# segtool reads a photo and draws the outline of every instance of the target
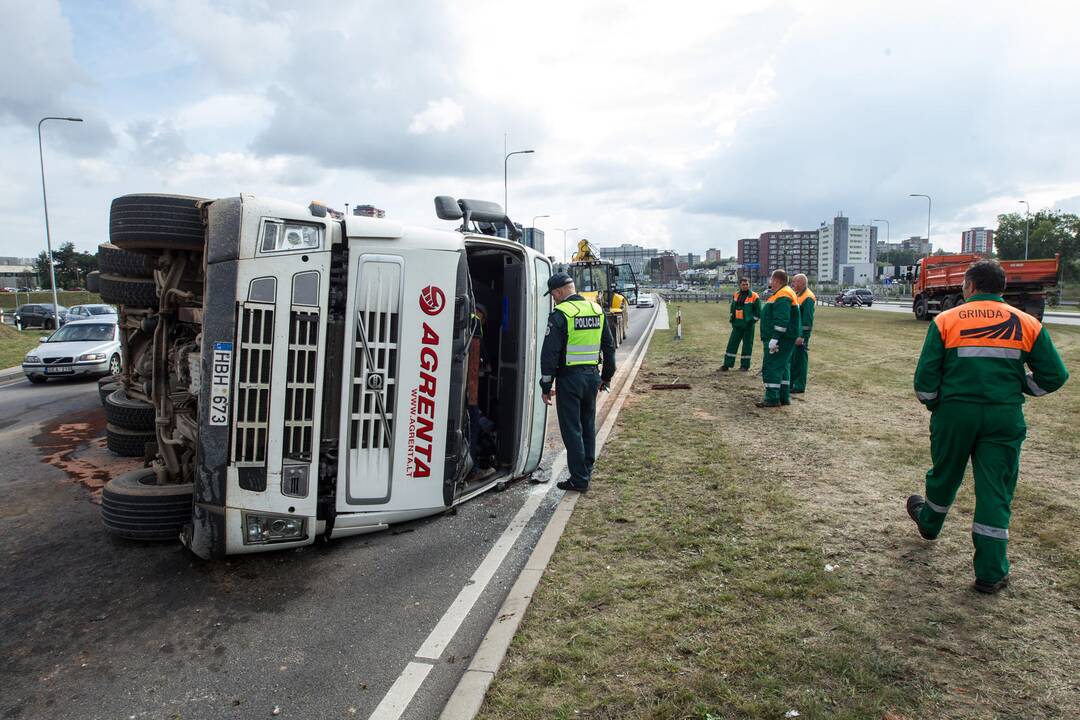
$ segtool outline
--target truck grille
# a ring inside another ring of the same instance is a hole
[[[297,460],[310,461],[312,452],[319,320],[319,313],[293,310],[290,317],[287,377],[285,391],[285,408],[283,445],[285,457]]]
[[[274,322],[274,311],[271,306],[248,303],[243,306],[239,332],[239,359],[234,416],[233,461],[239,464],[265,464],[271,380]]]
[[[400,328],[399,321],[401,278],[401,265],[395,262],[364,261],[361,266],[356,307],[356,324],[353,354],[353,375],[350,405],[350,449],[364,449],[371,450],[388,449],[392,446]],[[386,419],[385,424],[377,400],[381,396]]]

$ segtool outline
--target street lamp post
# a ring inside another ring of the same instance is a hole
[[[549,218],[552,216],[548,215],[537,215],[539,216],[534,216],[532,222],[532,227],[535,228],[536,226],[536,221],[541,218]]]
[[[561,231],[563,234],[563,258],[568,260],[568,256],[566,250],[566,237],[568,232],[577,230],[580,228],[574,227],[572,228],[563,229],[561,228],[553,228],[557,231]]]
[[[885,219],[872,219],[872,223],[884,222],[887,227],[887,245],[891,243],[891,228],[889,220]]]
[[[504,156],[504,210],[508,216],[509,215],[508,204],[508,190],[507,167],[509,157],[518,154],[531,154],[535,152],[532,148],[527,150],[521,150],[508,153]]]
[[[1018,202],[1026,205],[1025,221],[1025,252],[1024,259],[1027,260],[1028,258],[1029,221],[1030,211],[1030,206],[1029,202],[1025,200],[1022,200]]]
[[[38,124],[39,158],[41,173],[47,246],[47,259],[49,265],[53,299],[54,329],[59,329],[60,322],[58,296],[56,284],[55,266],[52,254],[47,202],[44,165],[43,161],[42,124],[48,120],[56,120],[74,122],[83,122],[82,118],[68,117],[58,117],[48,116],[41,119]]]
[[[914,194],[908,194],[912,197],[925,197],[928,201],[927,230],[928,250],[931,244],[931,218],[932,200],[930,196],[925,194]]]

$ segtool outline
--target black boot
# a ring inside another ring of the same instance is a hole
[[[909,496],[906,502],[906,507],[908,515],[915,523],[921,536],[927,540],[936,540],[937,534],[932,534],[925,530],[920,523],[918,517],[922,507],[925,505],[925,499],[919,495],[916,494]]]
[[[588,487],[581,487],[577,486],[570,480],[557,482],[556,487],[562,490],[567,491],[573,490],[583,494],[587,492]]]
[[[720,369],[721,372],[727,372],[731,369],[729,367],[725,365],[726,366],[722,366]]]
[[[978,592],[986,594],[995,594],[1008,586],[1009,582],[1009,576],[1007,575],[997,582],[989,582],[976,579],[973,588]]]

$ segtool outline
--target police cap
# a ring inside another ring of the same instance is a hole
[[[548,290],[544,295],[550,295],[553,290],[564,286],[573,282],[573,279],[568,274],[561,272],[557,272],[550,277],[547,282]]]

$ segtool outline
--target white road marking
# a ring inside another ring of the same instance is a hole
[[[370,717],[370,720],[398,720],[427,676],[433,668],[431,664],[420,662],[410,662],[394,683]]]
[[[566,453],[564,448],[555,458],[551,466],[549,483],[536,486],[484,559],[416,653],[415,658],[421,662],[411,661],[396,680],[368,720],[399,720],[433,666],[426,661],[438,660],[472,609],[522,532],[528,524],[566,467]],[[629,378],[621,393],[615,400],[615,412],[609,412],[601,429],[597,453],[610,430],[623,399],[630,388]],[[631,352],[631,356],[647,341],[648,335],[643,334]],[[645,352],[641,352],[634,366],[635,370],[640,364]]]
[[[417,652],[415,657],[437,660],[450,642],[465,619],[468,615],[524,529],[528,524],[554,484],[536,485],[513,519],[492,547],[477,569]],[[555,480],[565,464],[565,450],[559,454],[552,467],[551,478]]]

